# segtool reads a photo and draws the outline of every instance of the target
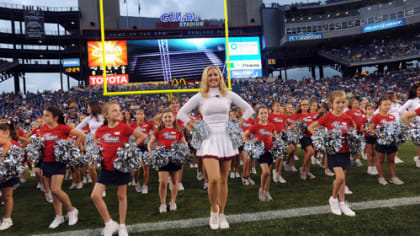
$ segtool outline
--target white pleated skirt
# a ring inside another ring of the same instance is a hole
[[[234,149],[231,139],[226,131],[227,123],[212,123],[208,125],[210,132],[209,137],[202,142],[201,148],[197,152],[197,158],[214,158],[222,160],[226,160],[231,159],[239,155],[238,149]]]

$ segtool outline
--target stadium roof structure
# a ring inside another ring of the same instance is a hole
[[[24,91],[26,90],[25,85],[25,73],[33,73],[60,72],[61,82],[63,78],[63,74],[67,74],[67,80],[71,76],[77,80],[81,79],[80,74],[75,70],[67,73],[62,66],[62,60],[68,58],[80,58],[80,10],[76,7],[62,7],[58,8],[50,7],[41,7],[6,4],[0,4],[0,19],[5,20],[10,22],[11,28],[0,31],[0,42],[2,46],[0,49],[0,57],[5,62],[0,64],[0,72],[7,76],[0,77],[0,82],[12,77],[14,77],[15,91],[19,91],[19,80],[21,77],[24,81]],[[45,24],[56,26],[56,30],[50,31],[44,29]]]

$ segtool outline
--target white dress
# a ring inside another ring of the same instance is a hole
[[[413,111],[414,111],[419,108],[420,108],[420,98],[417,97],[412,99],[407,100],[405,104],[400,107],[399,111],[399,115],[401,116],[408,112]],[[420,123],[420,117],[416,116],[416,124],[419,125]]]
[[[86,126],[88,126],[91,134],[95,134],[96,130],[103,125],[104,121],[104,119],[103,115],[98,115],[98,119],[97,119],[91,115],[90,115],[84,119],[80,124],[76,126],[76,129],[82,131],[82,127],[83,128]]]
[[[190,120],[187,114],[197,107],[199,108],[204,121],[208,126],[210,130],[210,134],[208,138],[204,140],[196,155],[198,157],[207,157],[221,159],[229,159],[235,157],[239,154],[238,149],[234,149],[231,139],[226,131],[227,123],[229,119],[229,113],[232,103],[245,111],[242,118],[246,121],[254,112],[253,108],[239,96],[235,92],[228,91],[226,96],[224,97],[220,94],[220,90],[217,88],[209,88],[208,98],[203,97],[199,92],[191,98],[178,112],[177,118],[187,124]]]

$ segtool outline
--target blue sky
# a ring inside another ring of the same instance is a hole
[[[123,5],[123,0],[121,0],[120,14],[123,15],[139,16],[138,6],[139,2],[141,6],[140,16],[153,17],[159,17],[162,13],[172,11],[189,12],[193,12],[205,19],[212,18],[224,18],[223,9],[224,7],[223,0],[211,0],[213,1],[202,0],[127,0],[127,5]],[[60,89],[60,81],[58,73],[35,73],[27,74],[26,78],[28,91],[35,92],[38,90],[55,90]],[[41,6],[61,7],[72,6],[78,6],[78,0],[63,0],[59,1],[53,0],[13,0],[13,4]],[[0,92],[9,92],[14,91],[13,79],[0,83]],[[315,2],[312,0],[302,0],[298,1],[292,0],[264,0],[265,3],[278,2],[282,4],[286,4],[296,2]],[[10,24],[0,22],[0,31],[6,29],[10,29]],[[0,6],[10,5],[10,1],[0,0]],[[76,86],[78,81],[71,79],[70,86]],[[66,77],[64,77],[64,88],[67,89]],[[46,27],[45,31],[49,31],[48,27]],[[21,85],[21,89],[23,89],[23,85]]]

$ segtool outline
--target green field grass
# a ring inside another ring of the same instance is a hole
[[[287,184],[271,184],[271,191],[274,201],[268,202],[258,202],[259,175],[251,175],[258,185],[252,186],[242,186],[239,179],[229,180],[229,197],[226,211],[226,215],[233,214],[305,207],[320,205],[327,205],[331,190],[331,185],[334,178],[325,176],[322,168],[313,165],[311,172],[317,176],[315,180],[301,181],[296,173],[284,172],[284,177],[288,180]],[[68,190],[71,181],[65,182],[63,188],[69,195],[75,207],[79,208],[79,224],[71,227],[64,225],[55,230],[49,230],[48,226],[54,217],[53,206],[45,201],[43,193],[35,189],[36,183],[33,176],[15,192],[15,206],[13,214],[14,226],[0,235],[25,235],[37,233],[48,233],[82,229],[103,227],[103,223],[90,198],[91,184],[86,185],[82,190]],[[371,230],[379,226],[383,235],[394,234],[393,226],[384,225],[389,219],[380,219],[382,214],[386,214],[387,218],[392,217],[398,223],[395,227],[403,229],[408,225],[399,221],[407,219],[414,222],[413,216],[417,214],[417,222],[420,215],[418,214],[419,206],[405,208],[399,208],[391,213],[389,209],[382,209],[363,211],[355,218],[335,217],[328,215],[274,221],[258,222],[242,225],[232,225],[232,229],[221,234],[250,234],[258,229],[271,235],[277,231],[287,234],[303,234],[310,231],[312,224],[317,224],[318,235],[338,233],[341,229],[345,234],[353,232],[352,227],[366,227]],[[183,182],[186,190],[179,193],[177,202],[178,212],[159,215],[158,208],[160,203],[157,191],[158,181],[156,172],[152,171],[148,195],[142,195],[136,192],[133,186],[128,189],[128,208],[127,225],[149,222],[166,221],[209,216],[209,205],[206,191],[202,190],[202,182],[198,182],[195,178],[196,170],[186,167],[184,173],[184,178]],[[420,169],[416,169],[412,157],[416,155],[417,149],[414,145],[408,143],[401,146],[399,156],[406,162],[397,166],[397,175],[407,184],[399,186],[394,185],[380,186],[377,182],[377,177],[366,175],[366,166],[359,168],[353,168],[349,171],[347,182],[354,194],[346,197],[349,202],[355,202],[404,197],[420,196],[419,174]],[[115,187],[110,187],[107,191],[106,202],[113,218],[118,220],[118,203]],[[203,228],[174,231],[180,234],[188,234],[192,235],[213,233]],[[389,178],[389,173],[385,163],[385,175]],[[355,234],[362,234],[364,230],[358,229]],[[299,151],[298,155],[302,161],[303,153]],[[376,221],[371,221],[374,215],[379,217]],[[300,166],[301,161],[297,161],[295,165]],[[410,209],[409,213],[405,213],[404,209]],[[0,208],[0,214],[3,214],[3,208]],[[408,228],[411,233],[415,229]],[[166,232],[157,232],[158,235]]]

